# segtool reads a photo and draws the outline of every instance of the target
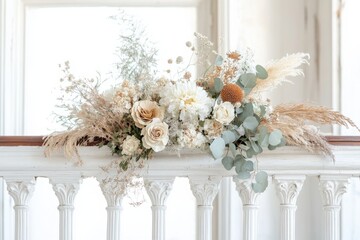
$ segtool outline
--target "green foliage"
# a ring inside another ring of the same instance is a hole
[[[256,76],[260,79],[266,79],[268,76],[268,74],[265,68],[260,65],[256,65]]]
[[[227,170],[231,170],[233,168],[234,164],[234,158],[227,156],[226,156],[222,159],[222,163],[225,169]]]
[[[214,158],[217,159],[221,158],[223,156],[225,148],[225,142],[223,138],[219,137],[215,139],[214,140],[210,145],[210,149]]]
[[[217,93],[221,92],[221,89],[222,91],[224,85],[221,79],[219,78],[215,78],[214,81],[214,89],[215,93]]]
[[[221,55],[217,55],[216,59],[215,60],[215,64],[213,65],[217,66],[221,66],[223,63],[223,57]]]
[[[246,94],[250,93],[251,90],[255,87],[256,83],[256,79],[257,79],[255,74],[251,73],[245,73],[240,76],[237,82],[238,85],[244,89],[245,93]]]
[[[259,124],[258,120],[253,116],[249,116],[247,117],[246,117],[243,123],[243,127],[248,130],[255,131]]]
[[[282,137],[282,133],[281,131],[276,129],[275,131],[274,129],[274,131],[270,133],[269,138],[269,143],[271,146],[275,147],[280,144],[283,136]]]
[[[257,173],[255,177],[255,183],[252,183],[252,189],[257,193],[264,192],[268,185],[268,176],[266,172],[262,171],[261,171]]]

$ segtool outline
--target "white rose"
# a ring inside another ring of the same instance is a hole
[[[160,108],[156,102],[148,100],[144,100],[134,103],[134,104],[131,110],[131,115],[137,127],[142,128],[151,123],[154,118],[158,118],[162,120],[164,116],[164,111]]]
[[[214,119],[223,124],[227,125],[231,123],[234,119],[235,118],[234,107],[231,102],[224,102],[214,108]]]
[[[133,136],[128,135],[124,141],[122,145],[122,154],[125,155],[131,156],[132,155],[138,151],[140,143],[140,140]]]
[[[165,149],[165,147],[169,140],[168,129],[168,125],[165,123],[161,122],[161,120],[157,118],[154,118],[152,122],[142,129],[141,134],[143,135],[142,142],[144,147],[148,149],[152,148],[155,152],[159,152]]]

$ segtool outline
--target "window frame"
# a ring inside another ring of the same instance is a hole
[[[218,14],[217,6],[227,6],[222,1],[216,0],[174,0],[170,1],[166,0],[0,0],[0,135],[23,135],[24,131],[24,118],[25,56],[26,8],[35,6],[40,7],[64,7],[68,6],[91,7],[102,6],[125,7],[197,7],[197,30],[208,37],[217,45],[222,49],[217,40],[220,32],[224,39],[228,36],[220,30],[225,26],[221,19],[227,15],[222,14]],[[11,239],[13,231],[12,201],[5,192],[6,190],[6,182],[0,177],[0,240]],[[221,222],[214,221],[214,232],[219,232]]]

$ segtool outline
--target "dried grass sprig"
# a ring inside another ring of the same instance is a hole
[[[50,156],[51,153],[57,150],[62,149],[66,157],[70,159],[75,157],[76,161],[78,165],[82,165],[82,161],[78,155],[77,146],[84,146],[93,141],[94,138],[98,136],[94,135],[89,135],[88,129],[84,128],[82,129],[77,129],[69,131],[59,132],[54,133],[47,136],[44,141],[45,153],[46,156]]]
[[[347,127],[355,127],[360,133],[360,130],[351,119],[345,116],[339,112],[333,110],[326,107],[303,104],[282,104],[275,107],[273,112],[271,116],[279,119],[279,117],[281,122],[282,121],[299,124],[303,125],[305,122],[309,121],[320,124],[336,124]]]
[[[264,80],[258,79],[255,86],[252,90],[248,96],[248,98],[258,98],[262,93],[270,91],[274,89],[278,86],[285,82],[292,82],[287,78],[290,77],[303,76],[303,70],[298,68],[305,63],[309,64],[309,54],[303,53],[296,53],[294,54],[288,55],[278,60],[269,62],[266,66],[266,69],[268,73],[268,77]]]
[[[352,120],[338,112],[322,106],[315,106],[303,104],[294,104],[284,105],[285,104],[276,106],[268,119],[261,124],[265,125],[269,130],[279,129],[282,133],[286,140],[288,145],[303,147],[311,152],[318,152],[331,157],[334,158],[331,147],[324,138],[314,126],[308,124],[311,122],[319,124],[338,124],[347,127],[351,126],[360,131],[360,130]]]
[[[309,152],[320,153],[326,156],[330,156],[334,160],[334,156],[331,150],[331,147],[325,139],[317,130],[314,126],[308,125],[299,125],[295,123],[281,122],[265,122],[261,124],[264,125],[271,131],[277,129],[281,131],[283,135],[286,140],[286,144],[290,146],[296,146],[301,147],[309,151]]]

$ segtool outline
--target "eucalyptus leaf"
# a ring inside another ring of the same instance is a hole
[[[251,141],[251,145],[255,153],[256,151],[257,154],[261,152],[261,150],[259,146],[257,145],[255,141]]]
[[[246,103],[245,105],[244,103],[244,108],[243,112],[239,115],[239,119],[242,123],[247,117],[252,116],[253,116],[254,112],[253,106],[252,103]]]
[[[237,176],[238,178],[243,179],[247,179],[251,177],[251,176],[250,172],[239,172]]]
[[[234,143],[230,143],[229,146],[229,148],[233,156],[235,157],[237,153],[236,147]]]
[[[266,79],[268,76],[268,74],[265,68],[264,67],[260,65],[256,65],[256,76],[261,79]]]
[[[244,73],[246,74],[242,74],[239,79],[238,82],[240,82],[246,94],[247,94],[255,87],[256,83],[256,75],[252,73]]]
[[[215,66],[221,66],[223,62],[223,57],[221,55],[217,55],[216,59],[215,60]]]
[[[219,138],[214,139],[210,146],[210,149],[214,158],[216,159],[221,158],[224,153],[225,147],[225,142],[222,138],[218,137]]]
[[[237,138],[235,134],[231,131],[227,130],[223,132],[222,135],[223,140],[224,138],[225,144],[233,143],[236,139]]]
[[[270,133],[269,138],[269,143],[270,145],[275,146],[279,145],[281,142],[281,140],[283,136],[282,137],[282,132],[279,130],[278,129],[274,130],[274,131]]]
[[[240,76],[240,81],[243,85],[245,87],[254,87],[256,84],[256,75],[252,73],[245,73]]]
[[[242,126],[246,129],[253,131],[256,129],[259,124],[258,120],[253,116],[248,116],[244,121]]]
[[[245,171],[249,172],[254,170],[253,166],[253,162],[251,161],[245,161],[241,168],[243,172],[244,171]]]
[[[225,169],[227,170],[231,170],[233,168],[234,164],[234,159],[231,157],[227,156],[222,159],[222,163]]]
[[[255,154],[256,156],[256,153],[252,147],[248,147],[250,148],[246,151],[246,154],[248,158],[252,158]]]
[[[268,174],[264,171],[261,171],[257,172],[257,173],[255,177],[256,182],[259,183],[264,183],[268,182]]]
[[[252,183],[252,188],[255,193],[261,193],[265,191],[268,185],[268,184]]]
[[[269,136],[270,135],[266,134],[264,136],[259,138],[259,141],[258,141],[261,147],[266,148],[269,146]]]
[[[219,78],[215,78],[214,81],[214,89],[216,93],[219,93],[222,89],[224,85],[221,79]]]

